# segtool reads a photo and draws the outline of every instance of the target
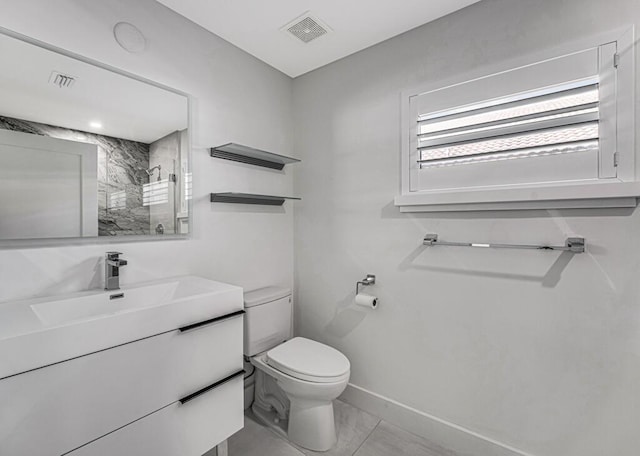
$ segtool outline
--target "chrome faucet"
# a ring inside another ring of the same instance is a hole
[[[119,256],[123,253],[117,252],[106,252],[105,257],[105,290],[120,290],[119,281],[119,268],[123,266],[127,265],[127,260],[120,259]]]

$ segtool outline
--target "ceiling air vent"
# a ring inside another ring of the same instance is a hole
[[[73,76],[67,75],[56,71],[52,71],[51,76],[50,74],[49,82],[61,88],[71,88],[75,83],[77,78]]]
[[[331,29],[316,18],[307,12],[280,29],[289,33],[303,42],[308,43],[328,33]]]

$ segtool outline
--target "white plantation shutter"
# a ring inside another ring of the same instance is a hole
[[[476,161],[499,160],[554,154],[573,153],[598,148],[599,128],[599,93],[597,80],[587,80],[579,87],[561,86],[548,89],[549,93],[544,95],[523,95],[515,101],[510,97],[493,101],[488,107],[485,102],[468,106],[461,110],[454,110],[431,114],[421,114],[418,118],[418,145],[421,166],[442,166],[468,163]]]
[[[143,207],[169,203],[169,179],[163,179],[163,180],[151,182],[147,184],[143,184]]]
[[[599,47],[412,96],[409,101],[410,191],[448,190],[551,183],[589,181],[616,177],[615,156],[615,102],[616,87],[614,61],[616,42]]]
[[[126,191],[122,190],[123,191],[115,191],[110,193],[107,208],[113,210],[126,208],[126,197],[127,199]]]

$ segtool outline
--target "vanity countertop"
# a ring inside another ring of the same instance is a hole
[[[242,288],[194,276],[184,276],[124,286],[119,290],[94,290],[59,296],[0,303],[0,379],[112,347],[166,332],[243,309]]]

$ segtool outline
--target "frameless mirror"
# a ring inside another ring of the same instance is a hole
[[[56,239],[134,236],[166,236],[187,234],[189,229],[189,207],[191,180],[189,161],[188,98],[185,94],[126,75],[95,62],[73,57],[54,48],[41,46],[7,34],[0,34],[0,173],[0,241],[36,239]]]

